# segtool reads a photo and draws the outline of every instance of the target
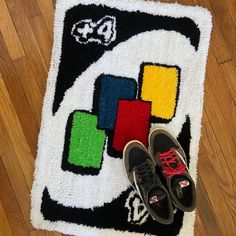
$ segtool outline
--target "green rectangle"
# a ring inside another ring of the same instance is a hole
[[[78,111],[74,113],[72,123],[70,142],[69,149],[69,154],[68,163],[78,166],[87,167],[100,168],[102,159],[104,143],[105,139],[105,132],[97,129],[97,116],[83,112],[78,112]]]

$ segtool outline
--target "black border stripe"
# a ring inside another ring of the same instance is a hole
[[[178,209],[174,217],[174,223],[169,225],[165,225],[161,224],[149,217],[145,223],[141,225],[134,224],[127,222],[128,216],[128,208],[125,207],[125,204],[130,192],[134,189],[130,188],[122,193],[118,198],[114,200],[110,203],[105,203],[103,207],[87,209],[78,208],[74,207],[67,207],[50,198],[49,190],[46,187],[43,192],[41,208],[41,212],[43,215],[44,219],[53,222],[60,221],[98,228],[99,229],[109,229],[132,232],[136,232],[141,233],[162,236],[176,236],[179,232],[182,225],[184,213]],[[95,197],[97,196],[91,196],[91,199]]]

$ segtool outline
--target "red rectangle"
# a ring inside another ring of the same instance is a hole
[[[149,128],[149,119],[151,115],[151,106],[150,102],[146,102],[138,100],[132,100],[134,101],[126,100],[120,100],[118,104],[118,110],[116,122],[115,126],[113,144],[113,148],[118,151],[123,151],[124,146],[131,140],[137,140],[141,142],[147,147]]]

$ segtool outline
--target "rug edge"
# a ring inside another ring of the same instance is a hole
[[[46,107],[51,107],[46,100],[51,99],[50,93],[55,90],[52,87],[51,80],[53,80],[53,74],[56,74],[55,70],[57,70],[55,65],[57,60],[60,59],[60,53],[56,52],[58,49],[58,44],[60,47],[60,38],[55,38],[58,36],[58,32],[57,27],[58,27],[59,17],[61,17],[65,14],[63,12],[59,12],[55,14],[54,33],[54,41],[53,50],[50,69],[47,83],[47,87],[46,94],[44,100],[43,107],[43,113],[41,127],[39,137],[39,146],[36,164],[35,165],[35,169],[37,169],[39,166],[38,162],[40,161],[40,143],[44,132],[44,122],[47,116]],[[72,233],[74,232],[69,232],[69,228],[67,227],[68,223],[63,223],[58,222],[59,224],[54,225],[50,222],[43,219],[42,221],[35,218],[33,214],[34,208],[33,206],[31,212],[31,221],[34,227],[38,229],[47,229],[51,231],[56,230],[65,233]],[[207,20],[208,26],[206,23],[208,29],[212,28],[212,24],[211,15],[209,11],[204,8],[200,7],[189,7],[190,10],[197,9],[204,13]],[[140,7],[141,1],[143,6],[147,4],[150,6],[155,5],[166,5],[166,3],[161,3],[153,2],[151,3],[140,0],[130,1],[132,0],[121,0],[123,4],[128,2],[129,3],[135,4]],[[207,45],[205,50],[202,51],[203,56],[202,56],[205,60],[205,64],[202,68],[204,75],[206,68],[206,61],[209,45],[210,38],[210,34],[211,30],[209,30],[209,36],[205,35],[205,41],[208,41],[208,45]],[[37,170],[34,171],[34,184],[32,190],[31,195],[36,195],[37,183],[38,182],[36,176]],[[180,6],[186,9],[189,6],[184,6],[177,4],[168,4],[168,5],[180,7]],[[81,226],[86,233],[87,228],[91,230],[95,228],[85,226]],[[87,2],[96,2],[100,4],[109,1],[101,0],[103,1],[85,1]],[[57,7],[56,13],[59,9],[66,10],[61,5]],[[66,3],[62,0],[57,1],[57,6],[60,3]],[[83,0],[78,1],[72,1],[77,3],[81,3],[86,2]],[[195,223],[195,213],[194,218],[190,221]],[[107,234],[111,235],[111,230],[108,230]],[[179,235],[184,235],[181,228],[181,231]],[[111,0],[110,2],[114,3],[118,1]],[[133,233],[127,233],[127,235],[132,235]],[[123,231],[121,235],[126,235]],[[197,164],[198,156],[195,161]],[[203,82],[205,77],[203,74]],[[51,91],[48,91],[49,86]],[[115,232],[117,236],[118,235],[116,230]],[[83,233],[79,234],[83,236]],[[197,173],[195,170],[196,175],[197,177]],[[100,235],[105,235],[104,233]],[[137,233],[133,234],[137,235]],[[200,140],[200,133],[199,138]],[[192,14],[195,15],[195,13]]]

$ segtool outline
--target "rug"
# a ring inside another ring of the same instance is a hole
[[[203,8],[134,0],[58,0],[56,6],[54,32],[54,43],[51,63],[44,102],[32,194],[31,222],[35,228],[61,232],[67,234],[83,236],[112,235],[156,235],[160,236],[193,235],[195,212],[185,213],[179,210],[175,210],[174,222],[170,225],[162,225],[151,218],[137,194],[130,185],[124,172],[122,156],[122,149],[129,140],[137,139],[147,145],[147,137],[152,128],[161,127],[170,131],[182,145],[186,153],[191,176],[196,182],[197,164],[203,102],[205,69],[212,24],[210,12]]]

